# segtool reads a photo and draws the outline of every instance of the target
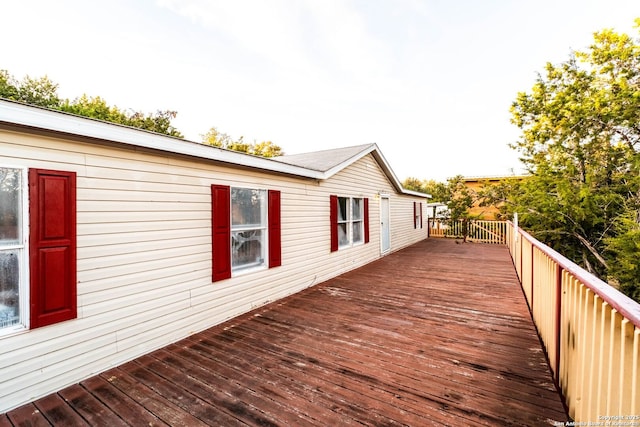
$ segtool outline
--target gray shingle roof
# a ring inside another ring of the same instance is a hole
[[[349,161],[351,159],[357,159],[365,151],[370,151],[376,144],[365,144],[361,145],[332,149],[324,150],[314,152],[280,156],[272,158],[272,160],[287,164],[306,168],[322,172],[326,172],[337,166]]]

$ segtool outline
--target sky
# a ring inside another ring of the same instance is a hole
[[[287,155],[376,142],[399,180],[412,177],[442,181],[454,176],[500,176],[523,173],[517,152],[509,147],[521,134],[511,122],[509,109],[518,92],[529,91],[547,62],[558,63],[568,60],[570,52],[590,46],[595,31],[609,28],[637,36],[633,18],[640,17],[640,0],[150,0],[112,0],[101,2],[81,0],[4,0],[2,7],[0,66],[16,78],[46,76],[59,85],[58,94],[71,100],[84,94],[101,97],[120,108],[148,112],[171,109],[179,113],[173,123],[189,140],[198,141],[212,126],[236,139],[243,135],[245,141],[274,141]]]

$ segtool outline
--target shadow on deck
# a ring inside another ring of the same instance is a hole
[[[548,425],[567,419],[553,382],[505,245],[461,244],[445,239],[428,239],[363,267],[215,327],[0,416],[0,426],[29,422],[33,425],[294,425],[338,426],[347,424],[424,426],[431,425]]]

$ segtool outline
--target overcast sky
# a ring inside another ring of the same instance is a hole
[[[442,180],[458,174],[469,176],[507,175],[521,171],[517,153],[507,146],[518,138],[519,130],[510,123],[509,107],[519,91],[528,91],[547,61],[557,63],[566,60],[570,52],[590,45],[593,32],[606,27],[636,35],[632,20],[640,15],[640,0],[188,0],[112,0],[100,2],[81,0],[5,0],[2,5],[0,67],[18,78],[47,76],[59,85],[59,95],[72,99],[83,94],[103,97],[110,105],[148,112],[169,109],[179,112],[174,124],[190,140],[199,141],[212,125],[235,138],[243,135],[246,141],[272,140],[290,154],[376,142],[399,178],[413,177]]]

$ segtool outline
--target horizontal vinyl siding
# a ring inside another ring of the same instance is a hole
[[[321,282],[380,257],[380,193],[391,195],[392,251],[426,237],[426,230],[413,230],[413,198],[397,194],[372,156],[368,155],[326,181],[319,182],[228,167],[148,152],[0,131],[0,164],[77,172],[77,199],[78,319],[0,338],[0,412],[37,398],[259,306]],[[282,243],[282,266],[250,273],[215,283],[211,283],[211,184],[254,187],[281,191]],[[370,243],[330,252],[329,194],[370,198]]]

